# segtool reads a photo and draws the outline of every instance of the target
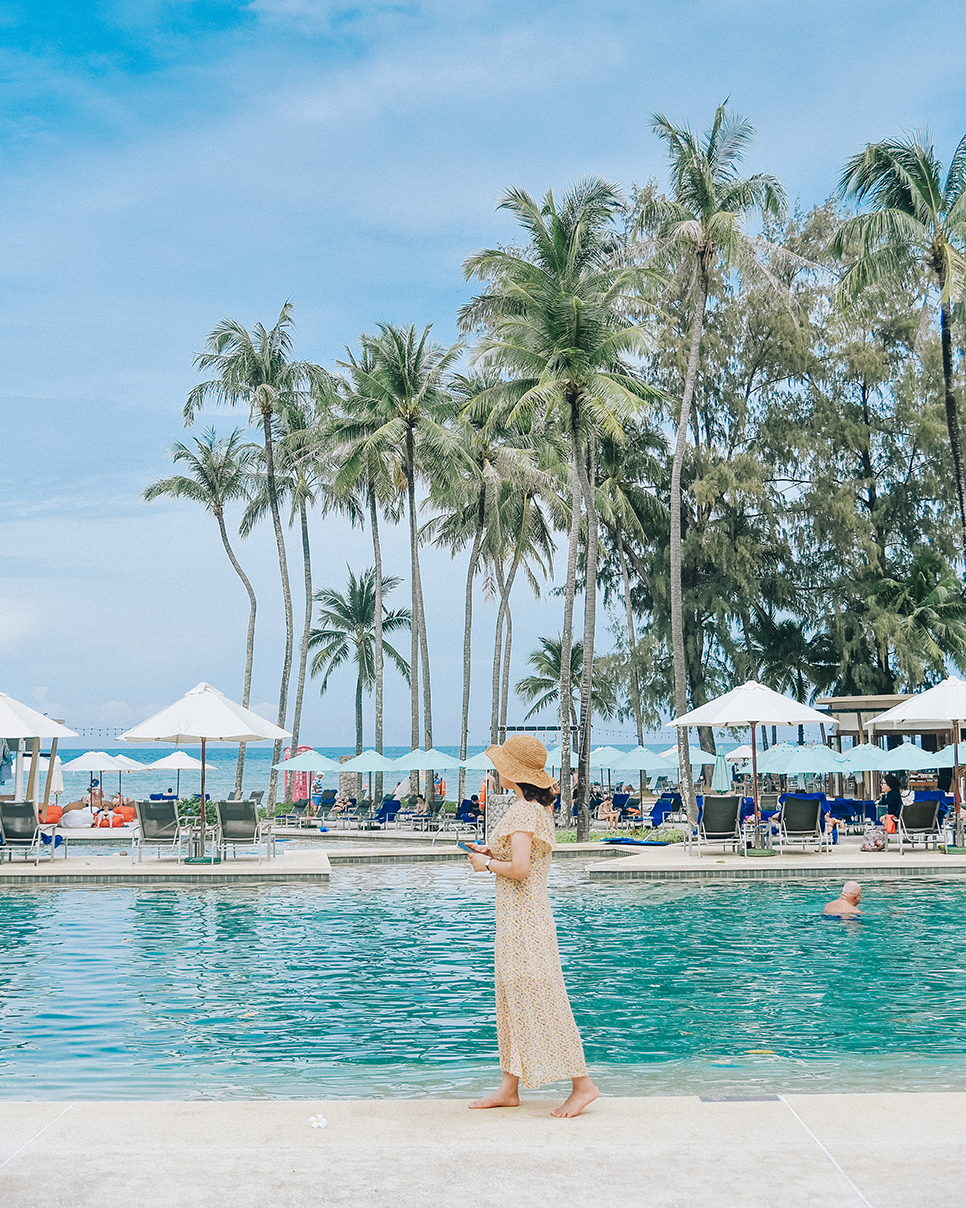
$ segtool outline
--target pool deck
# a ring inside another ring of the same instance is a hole
[[[602,1098],[574,1120],[556,1120],[548,1115],[555,1100],[527,1097],[522,1107],[469,1114],[463,1100],[99,1102],[0,1102],[0,1202],[18,1208],[265,1208],[467,1208],[503,1208],[514,1203],[553,1208],[589,1201],[604,1208],[865,1208],[962,1208],[966,1179],[966,1093],[777,1096],[755,1100],[710,1101],[696,1098]],[[309,1116],[323,1115],[326,1128],[311,1128]]]
[[[747,857],[718,849],[705,849],[701,856],[688,855],[681,845],[626,850],[634,853],[607,860],[589,868],[591,879],[618,878],[663,881],[680,880],[817,879],[847,879],[890,878],[908,876],[950,877],[966,876],[966,855],[948,855],[941,851],[919,850],[900,855],[897,848],[878,853],[860,851],[860,836],[850,836],[826,853],[799,850],[769,857]]]

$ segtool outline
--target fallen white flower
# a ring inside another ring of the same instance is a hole
[[[327,1127],[327,1120],[321,1116],[311,1116],[309,1119],[309,1124],[314,1128],[323,1128]]]

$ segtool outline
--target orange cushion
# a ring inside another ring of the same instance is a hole
[[[112,827],[124,827],[126,819],[118,813],[116,811],[111,822]]]
[[[124,820],[128,822],[133,822],[135,818],[135,807],[123,805],[116,808],[115,811],[115,816],[119,816]]]
[[[61,821],[63,814],[63,810],[57,804],[48,804],[45,810],[41,808],[41,817],[43,822],[48,823],[57,823]]]

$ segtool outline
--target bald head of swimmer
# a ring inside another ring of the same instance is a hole
[[[860,885],[855,880],[850,880],[845,883],[841,894],[842,898],[856,905],[861,901],[862,893]]]

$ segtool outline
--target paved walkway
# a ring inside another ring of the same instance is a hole
[[[548,1115],[552,1101],[529,1099],[519,1108],[470,1114],[459,1100],[281,1101],[240,1102],[0,1103],[0,1202],[12,1208],[356,1208],[505,1208],[512,1204],[540,1208],[777,1208],[962,1208],[966,1196],[966,1093],[775,1097],[765,1101],[712,1102],[691,1098],[616,1098],[600,1100],[576,1120],[557,1121]],[[307,1121],[316,1112],[327,1118],[327,1128],[314,1130]]]

